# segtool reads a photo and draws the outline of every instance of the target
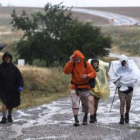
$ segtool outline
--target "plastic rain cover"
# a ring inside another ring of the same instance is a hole
[[[110,68],[108,73],[110,77],[112,80],[113,81],[119,81],[117,86],[119,87],[120,86],[125,87],[123,86],[132,87],[138,86],[137,85],[138,80],[140,80],[140,71],[139,69],[133,60],[128,60],[127,57],[123,57],[126,55],[121,55],[120,60],[121,61],[112,61],[110,65]],[[126,58],[127,65],[126,63],[126,67],[123,67],[121,64],[122,61],[125,60]]]
[[[107,65],[109,64],[100,60],[99,61],[99,72],[98,70],[97,75],[95,79],[95,86],[91,91],[92,94],[98,98],[105,100],[107,100],[109,97],[110,93],[109,86],[107,78],[106,69],[105,67],[109,66]],[[92,59],[89,59],[88,62],[90,63]]]

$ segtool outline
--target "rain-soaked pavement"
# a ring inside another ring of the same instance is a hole
[[[97,123],[85,125],[82,125],[83,114],[80,107],[79,113],[80,127],[74,127],[73,124],[74,121],[71,108],[71,104],[70,97],[68,97],[55,101],[50,104],[44,104],[38,107],[22,110],[18,110],[13,112],[13,117],[14,121],[11,125],[10,123],[4,124],[0,124],[0,140],[139,140],[140,138],[140,105],[139,107],[140,101],[140,87],[135,88],[134,93],[130,115],[130,123],[122,125],[118,123],[120,118],[119,111],[119,102],[118,95],[116,95],[114,103],[111,112],[109,112],[114,94],[114,87],[113,83],[110,83],[110,89],[111,93],[108,101],[100,101],[98,111],[97,119]]]

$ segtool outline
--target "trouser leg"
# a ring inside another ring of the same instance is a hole
[[[72,103],[72,107],[74,118],[75,121],[74,126],[79,126],[78,114],[79,106],[79,97],[76,92],[76,90],[71,90],[71,97]]]

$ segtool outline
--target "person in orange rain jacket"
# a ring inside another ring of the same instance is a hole
[[[94,117],[93,119],[94,109],[94,98],[90,93],[91,88],[89,83],[89,79],[92,79],[96,77],[96,73],[94,69],[92,67],[89,62],[84,60],[85,58],[83,54],[78,50],[76,50],[71,57],[70,55],[70,61],[67,63],[66,64],[63,70],[64,73],[68,75],[70,74],[72,75],[71,84],[71,91],[72,107],[75,121],[74,126],[79,126],[78,113],[79,105],[79,101],[80,99],[82,103],[82,107],[83,105],[85,109],[85,114],[83,120],[83,125],[87,125],[88,111],[90,114],[90,123],[94,123]],[[86,63],[86,67],[85,65]]]

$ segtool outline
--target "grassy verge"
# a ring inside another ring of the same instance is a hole
[[[29,92],[25,92],[25,91],[21,93],[21,106],[20,104],[19,109],[22,109],[31,107],[40,105],[45,103],[49,103],[56,100],[67,96],[70,95],[70,89],[68,90],[67,88],[66,91],[54,93],[49,93],[38,91],[32,91],[28,93]]]
[[[110,27],[102,27],[102,31],[106,36],[106,34],[111,36],[113,42],[111,52],[116,53],[124,53],[128,55],[140,55],[140,47],[139,49],[140,41],[140,27],[138,26],[112,26]]]

